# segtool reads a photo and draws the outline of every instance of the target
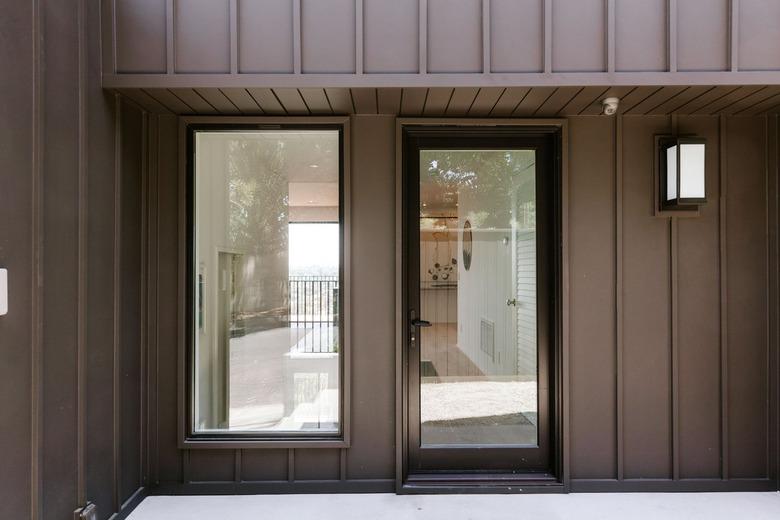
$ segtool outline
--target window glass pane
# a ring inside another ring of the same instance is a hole
[[[339,132],[335,130],[277,130],[269,131],[196,131],[195,136],[194,273],[194,432],[222,431],[279,434],[339,433],[340,429],[340,266],[341,256],[339,164]]]
[[[681,174],[680,181],[680,194],[681,198],[705,198],[705,144],[695,143],[697,144],[681,144],[680,170]]]
[[[677,198],[677,146],[672,146],[666,150],[667,169],[666,192],[666,200],[673,200]]]

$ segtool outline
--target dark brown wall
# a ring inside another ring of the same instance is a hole
[[[770,431],[769,462],[770,474],[774,475],[778,490],[780,490],[780,275],[780,237],[778,233],[770,234],[768,242],[770,266],[768,273],[768,282],[770,290],[769,309],[769,316],[776,318],[769,321],[769,335],[770,347],[769,366],[770,370],[774,369],[774,378],[770,380]],[[768,142],[768,182],[767,186],[770,197],[768,220],[770,226],[780,227],[780,116],[776,115],[768,118],[767,130]]]
[[[126,512],[143,493],[145,478],[141,383],[144,372],[142,326],[142,221],[144,113],[104,92],[100,84],[99,12],[97,2],[48,0],[36,2],[4,2],[0,8],[0,65],[6,73],[0,91],[0,266],[10,269],[9,314],[0,318],[0,433],[2,445],[0,518],[67,519],[88,500],[97,503],[99,519]]]
[[[35,231],[33,195],[36,177],[33,167],[32,97],[33,75],[32,49],[33,35],[30,26],[32,15],[31,3],[7,2],[0,5],[0,32],[3,36],[0,45],[0,65],[5,70],[14,70],[15,82],[2,81],[0,103],[0,171],[0,266],[9,269],[9,295],[11,307],[8,315],[0,317],[0,436],[3,440],[3,462],[0,466],[0,489],[8,490],[0,504],[0,518],[29,518],[33,496],[31,487],[32,419],[33,397],[31,389],[33,326],[40,311],[33,295],[33,267]],[[11,121],[24,121],[18,126],[7,123]],[[16,36],[7,39],[6,34]]]
[[[572,490],[777,489],[777,237],[776,149],[766,143],[777,140],[776,119],[708,116],[623,116],[619,118],[579,117],[569,118],[570,374],[570,473]],[[174,116],[154,116],[159,123],[159,199],[160,223],[156,257],[159,298],[159,340],[156,345],[158,394],[150,393],[150,404],[159,420],[156,473],[157,492],[249,492],[327,490],[391,490],[394,476],[394,153],[394,118],[389,116],[353,116],[352,121],[352,314],[352,447],[345,450],[178,450],[176,432],[178,211],[177,122]],[[707,137],[708,201],[697,218],[658,218],[653,215],[653,134],[671,132],[675,128]]]
[[[151,226],[159,229],[158,240],[151,243],[150,278],[157,281],[156,287],[159,323],[157,338],[150,343],[150,362],[157,367],[157,379],[150,379],[150,411],[158,420],[157,430],[151,425],[153,452],[160,456],[152,462],[152,479],[160,485],[157,492],[258,492],[323,490],[392,491],[394,484],[394,318],[394,250],[395,216],[394,145],[395,119],[391,117],[354,117],[352,131],[352,237],[352,343],[360,346],[352,352],[352,447],[348,449],[178,450],[177,445],[177,352],[178,238],[179,192],[177,158],[178,121],[174,116],[153,116],[150,129],[159,132],[159,142],[151,145],[159,149],[157,180],[158,205],[149,205]],[[371,326],[356,326],[362,322]]]
[[[600,118],[571,118],[570,196],[571,276],[571,472],[573,489],[666,489],[676,479],[680,489],[710,484],[711,489],[777,487],[777,426],[770,422],[776,402],[776,339],[769,338],[769,326],[776,327],[776,307],[769,304],[778,293],[767,277],[777,269],[776,253],[770,254],[768,236],[776,240],[776,172],[768,169],[766,118],[742,118],[646,116],[611,121]],[[676,125],[678,131],[707,137],[708,203],[703,206],[699,218],[653,218],[653,134],[671,132]],[[638,479],[657,479],[661,482],[641,483]]]

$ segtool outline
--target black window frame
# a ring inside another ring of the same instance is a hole
[[[183,329],[184,336],[179,387],[180,391],[180,448],[228,449],[247,448],[346,448],[350,446],[349,425],[350,366],[349,315],[350,290],[349,277],[350,256],[349,251],[349,122],[348,118],[220,118],[195,117],[183,119],[180,134],[184,151],[184,173],[182,185],[184,210],[183,215],[185,237],[183,246],[184,295]],[[195,298],[198,282],[198,270],[195,257],[195,135],[199,132],[289,131],[287,130],[329,130],[338,132],[339,146],[339,288],[340,294],[339,327],[339,428],[337,432],[307,432],[302,434],[237,431],[220,431],[198,432],[195,428],[195,337],[198,311]]]

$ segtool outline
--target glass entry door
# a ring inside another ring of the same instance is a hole
[[[497,474],[546,472],[550,467],[549,380],[549,273],[547,247],[550,243],[548,209],[549,141],[503,133],[464,135],[455,130],[450,134],[425,135],[410,139],[407,160],[408,289],[409,431],[410,473],[452,472]]]

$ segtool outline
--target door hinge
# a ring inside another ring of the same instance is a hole
[[[97,520],[97,509],[95,503],[87,503],[84,507],[79,508],[74,511],[74,520]]]

